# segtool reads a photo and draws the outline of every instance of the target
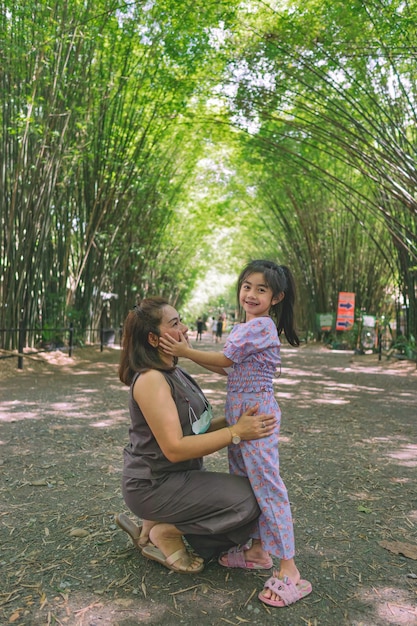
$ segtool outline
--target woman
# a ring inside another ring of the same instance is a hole
[[[260,511],[247,478],[204,470],[202,457],[241,440],[257,439],[268,436],[274,431],[275,419],[272,415],[257,414],[257,405],[244,413],[233,427],[227,427],[224,418],[211,419],[211,407],[196,382],[183,370],[177,366],[177,359],[165,353],[160,345],[160,337],[167,333],[179,341],[181,333],[187,335],[188,328],[182,323],[176,310],[164,299],[156,297],[143,300],[129,313],[125,321],[119,375],[122,382],[130,386],[129,406],[131,419],[130,440],[124,451],[123,492],[126,505],[137,516],[144,520],[141,529],[123,515],[117,517],[118,524],[128,532],[144,556],[157,561],[172,570],[182,573],[196,573],[202,571],[205,558],[209,558],[248,540],[254,521],[258,518]],[[187,551],[183,536],[194,551]]]

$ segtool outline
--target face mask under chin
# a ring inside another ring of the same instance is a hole
[[[210,425],[212,418],[212,411],[210,406],[201,414],[200,418],[192,423],[192,430],[194,434],[204,434],[208,429]]]

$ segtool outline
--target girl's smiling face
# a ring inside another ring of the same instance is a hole
[[[255,272],[246,277],[241,286],[239,296],[239,302],[246,314],[246,321],[259,317],[268,316],[271,306],[278,303],[283,297],[283,293],[274,298],[272,290],[266,283],[263,273],[259,272]]]

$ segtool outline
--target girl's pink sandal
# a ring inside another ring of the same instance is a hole
[[[275,595],[279,596],[280,600],[274,600],[264,597],[262,593],[259,593],[258,597],[262,602],[271,606],[281,608],[292,604],[296,602],[311,593],[312,589],[312,584],[305,580],[300,580],[296,585],[287,577],[281,580],[274,576],[272,576],[265,583],[264,588],[272,591]]]
[[[235,546],[218,558],[218,563],[224,567],[233,568],[238,568],[250,570],[258,570],[271,569],[273,566],[273,562],[271,557],[265,561],[252,561],[246,560],[244,555],[247,550],[247,546]]]

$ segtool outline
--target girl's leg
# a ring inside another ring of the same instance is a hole
[[[259,562],[266,562],[269,558],[269,552],[265,550],[259,537],[259,533],[258,522],[253,528],[251,535],[252,543],[250,548],[244,551],[244,556],[246,561]],[[242,454],[242,450],[240,446],[232,446],[228,448],[228,453],[229,469],[230,473],[234,475],[247,476],[245,463]]]
[[[285,570],[292,570],[291,561],[295,555],[293,524],[290,505],[286,488],[279,474],[278,443],[275,436],[266,439],[257,441],[242,442],[241,446],[243,451],[242,455],[246,467],[246,471],[262,512],[259,521],[260,538],[264,549],[274,556],[289,563],[282,565]]]
[[[299,583],[300,577],[300,572],[296,566],[294,558],[286,560],[281,559],[279,568],[277,571],[277,577],[281,579],[287,577],[295,584]]]
[[[252,538],[252,543],[249,549],[245,551],[244,557],[246,561],[259,562],[266,561],[270,557],[270,553],[263,548],[261,540],[256,538]]]

